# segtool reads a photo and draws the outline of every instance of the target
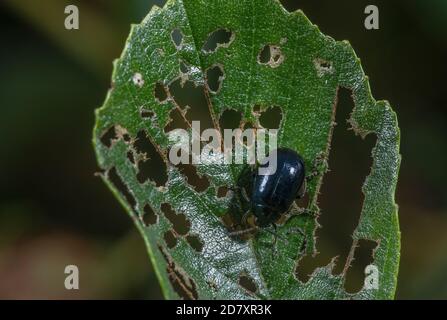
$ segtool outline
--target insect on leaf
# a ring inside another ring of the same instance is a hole
[[[390,299],[394,297],[399,262],[400,236],[396,206],[394,196],[400,162],[399,145],[400,135],[395,114],[387,102],[374,100],[359,60],[348,42],[338,42],[320,32],[300,10],[289,14],[276,0],[237,0],[215,1],[193,0],[171,0],[162,8],[154,7],[141,24],[133,26],[121,57],[114,63],[113,84],[102,107],[97,110],[94,134],[94,144],[103,179],[134,220],[145,241],[165,297],[171,299]],[[293,205],[290,219],[278,223],[277,242],[273,233],[262,229],[250,238],[231,237],[231,220],[243,214],[244,207],[236,192],[244,169],[236,165],[173,165],[168,158],[172,142],[168,137],[175,128],[190,130],[192,120],[199,120],[203,128],[223,126],[223,118],[229,114],[233,116],[234,126],[261,128],[266,117],[278,130],[278,145],[295,150],[302,156],[308,169],[319,162],[317,173],[307,184],[309,202],[306,212],[296,215],[300,210]],[[326,172],[334,123],[338,90],[342,87],[351,90],[355,106],[349,120],[355,135],[376,135],[377,143],[372,151],[373,165],[363,185],[364,201],[358,225],[353,234],[352,254],[361,239],[377,242],[373,257],[379,273],[379,286],[373,289],[365,287],[357,293],[347,293],[344,288],[345,272],[333,275],[333,264],[316,269],[305,284],[294,275],[300,259],[315,252],[315,236],[320,212],[317,205],[319,190]]]

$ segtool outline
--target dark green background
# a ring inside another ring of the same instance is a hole
[[[94,174],[97,169],[90,136],[94,123],[94,109],[101,105],[109,87],[113,59],[119,56],[132,23],[139,23],[154,3],[162,5],[164,1],[138,0],[125,1],[113,0],[68,1],[56,0],[4,0],[0,5],[1,42],[0,63],[0,298],[161,298],[160,292],[142,241],[118,202]],[[447,198],[445,161],[447,154],[445,139],[447,126],[446,112],[447,2],[441,0],[381,1],[345,0],[341,1],[302,0],[298,1],[282,1],[289,11],[300,7],[322,31],[338,40],[348,39],[361,59],[376,99],[388,99],[398,114],[402,133],[401,150],[403,158],[397,194],[402,234],[402,253],[397,298],[447,298]],[[323,213],[320,220],[323,228],[318,231],[318,250],[322,253],[315,259],[306,259],[303,269],[309,272],[314,268],[328,263],[332,256],[339,255],[342,263],[349,249],[350,238],[361,208],[361,185],[371,163],[369,153],[374,140],[363,141],[346,130],[345,120],[352,108],[348,93],[342,91],[337,116],[337,125],[330,161],[331,172],[326,177],[320,201]],[[80,269],[80,291],[66,291],[63,286],[65,265],[76,264]],[[64,9],[66,4],[77,4],[80,10],[80,31],[64,30]],[[376,4],[380,10],[380,30],[368,31],[363,27],[364,9],[367,4]],[[360,286],[363,267],[368,263],[371,249],[365,246],[349,277],[352,287]]]

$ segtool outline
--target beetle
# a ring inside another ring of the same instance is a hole
[[[310,177],[306,177],[306,171],[304,162],[300,155],[295,151],[287,148],[279,148],[272,151],[259,167],[252,172],[251,191],[249,199],[246,193],[244,197],[250,204],[250,210],[254,219],[246,221],[252,226],[246,229],[231,232],[231,236],[239,236],[259,229],[260,228],[264,229],[272,224],[276,228],[275,223],[285,214],[287,213],[295,200],[303,198],[306,191],[306,180]],[[272,159],[276,159],[276,163],[275,170],[261,173],[259,168],[263,168],[267,169]]]
[[[256,223],[259,227],[265,227],[277,221],[282,215],[288,211],[295,199],[300,199],[304,196],[306,189],[305,165],[300,155],[293,150],[286,148],[280,148],[273,151],[269,154],[270,162],[272,157],[276,157],[276,170],[267,174],[260,174],[259,169],[254,176],[251,197],[251,208],[252,212],[255,217]],[[264,163],[259,167],[267,169],[268,163]]]

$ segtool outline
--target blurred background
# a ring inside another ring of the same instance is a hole
[[[55,299],[97,298],[101,299],[136,298],[149,299],[162,297],[142,240],[125,212],[100,179],[94,176],[97,169],[91,138],[94,121],[94,109],[102,104],[110,84],[113,60],[120,55],[132,23],[139,23],[154,4],[163,5],[163,0],[86,0],[82,1],[46,0],[2,0],[0,4],[0,31],[2,44],[0,52],[0,298]],[[338,40],[348,39],[361,59],[365,72],[369,75],[374,98],[389,100],[398,115],[402,134],[401,151],[403,158],[397,194],[402,235],[402,251],[397,295],[398,299],[447,299],[447,197],[445,161],[446,157],[447,109],[446,87],[447,83],[447,2],[443,0],[358,1],[346,0],[283,0],[283,4],[290,11],[300,8],[326,34]],[[371,136],[364,141],[347,130],[345,120],[352,109],[349,92],[341,91],[334,141],[330,158],[331,172],[326,176],[321,199],[322,215],[320,219],[323,228],[317,231],[319,256],[303,260],[299,276],[305,279],[314,268],[328,263],[331,257],[338,255],[343,263],[351,243],[350,236],[356,225],[362,202],[360,187],[371,166],[370,151],[375,141]],[[353,268],[348,274],[350,291],[361,286],[363,268],[371,259],[372,247],[366,242],[361,248]],[[64,288],[64,267],[72,263],[80,268],[80,290],[68,291]],[[69,4],[76,4],[80,11],[80,30],[68,31],[64,28],[64,7]],[[364,27],[364,9],[369,4],[376,4],[380,11],[380,30],[367,31]]]

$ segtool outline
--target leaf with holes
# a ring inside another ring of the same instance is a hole
[[[235,1],[171,0],[162,8],[155,7],[140,25],[133,26],[122,55],[114,64],[113,83],[103,106],[97,110],[94,143],[103,179],[134,220],[144,239],[166,298],[281,299],[384,299],[394,298],[399,260],[400,236],[394,196],[400,162],[399,147],[399,132],[396,116],[387,102],[374,100],[359,60],[348,42],[337,42],[321,33],[301,11],[289,13],[275,0],[239,0]],[[174,129],[183,128],[191,134],[192,120],[199,120],[202,128],[278,128],[278,145],[296,150],[303,158],[307,168],[315,167],[314,176],[307,184],[307,210],[300,210],[296,204],[292,207],[290,217],[277,222],[277,235],[264,228],[247,237],[233,237],[230,231],[238,228],[244,205],[237,192],[245,169],[241,165],[217,164],[212,161],[196,164],[175,165],[167,160],[173,141],[170,136]],[[327,167],[338,93],[340,87],[351,89],[355,107],[349,120],[354,133],[363,137],[369,134],[377,136],[377,143],[372,151],[373,165],[363,187],[364,201],[358,225],[354,232],[351,252],[341,274],[333,274],[334,261],[326,267],[317,268],[305,284],[296,277],[296,267],[304,256],[315,254],[315,233],[318,226],[318,193]],[[377,242],[374,254],[378,285],[365,286],[358,293],[347,293],[344,288],[345,274],[355,254],[355,248],[361,239]]]

